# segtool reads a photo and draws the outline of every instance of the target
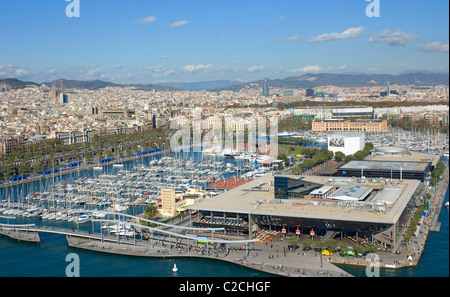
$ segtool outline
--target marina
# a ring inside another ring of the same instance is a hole
[[[48,177],[44,180],[22,183],[16,186],[3,187],[0,191],[0,214],[7,215],[23,216],[28,218],[39,217],[44,220],[57,220],[74,221],[84,223],[89,221],[89,216],[75,218],[72,211],[83,209],[92,216],[96,216],[95,210],[107,210],[121,212],[128,210],[132,206],[138,206],[143,207],[149,203],[157,204],[161,202],[161,188],[175,188],[178,193],[183,193],[192,188],[206,189],[208,184],[236,175],[250,177],[256,174],[267,174],[264,169],[255,170],[253,163],[246,160],[236,160],[227,157],[226,162],[222,162],[225,157],[204,157],[200,155],[195,157],[172,154],[172,156],[164,155],[150,157],[125,163],[111,165],[100,169],[92,168],[87,172],[83,171],[70,175],[55,177]],[[215,194],[212,190],[208,198]]]
[[[156,221],[149,222],[158,226],[147,227],[142,224],[143,219],[138,216],[146,205],[160,203],[161,189],[172,186],[179,195],[193,189],[206,189],[211,183],[235,176],[240,177],[256,178],[271,173],[269,170],[257,168],[255,160],[263,160],[255,156],[233,156],[178,154],[171,154],[143,158],[138,162],[124,162],[74,174],[59,178],[49,177],[42,181],[3,188],[0,209],[2,219],[13,220],[17,217],[22,224],[0,224],[0,234],[21,241],[36,243],[42,242],[38,234],[49,233],[65,235],[68,247],[98,252],[131,256],[164,258],[199,258],[220,260],[272,274],[287,276],[351,276],[331,263],[343,264],[339,261],[331,258],[325,261],[320,256],[320,263],[316,256],[300,257],[296,254],[286,253],[288,246],[279,234],[269,235],[270,241],[239,236],[224,236],[223,230],[191,227],[192,215],[185,216],[186,227],[181,224],[166,224]],[[273,248],[268,248],[267,243],[272,241],[283,246],[283,250],[276,250],[277,260],[273,258]],[[420,232],[439,231],[440,225],[435,215],[430,228]],[[218,194],[210,190],[206,196],[206,200]],[[361,265],[361,261],[348,261],[344,264]],[[412,262],[406,265],[418,265],[420,256]],[[440,191],[439,197],[444,198]],[[427,235],[422,238],[424,243]]]
[[[365,141],[370,142],[376,147],[383,147],[387,146],[400,147],[404,147],[409,150],[419,152],[433,153],[441,156],[448,157],[449,153],[449,141],[448,134],[439,132],[438,130],[421,130],[413,129],[407,130],[389,127],[387,132],[365,132]],[[318,146],[327,147],[327,136],[332,135],[333,131],[323,132],[301,131],[303,132],[293,132],[290,136],[297,137],[301,137],[307,140],[315,142]]]

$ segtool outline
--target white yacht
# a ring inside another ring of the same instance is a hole
[[[75,219],[75,222],[79,224],[89,222],[92,218],[93,217],[89,214],[85,214],[83,215],[82,215]]]

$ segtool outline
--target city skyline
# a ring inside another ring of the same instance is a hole
[[[44,82],[60,78],[82,80],[98,79],[118,83],[158,83],[182,81],[189,82],[220,80],[249,81],[267,78],[282,78],[310,73],[353,73],[397,74],[413,69],[448,72],[448,1],[421,2],[416,0],[395,2],[379,0],[380,17],[368,17],[365,10],[371,2],[361,1],[285,1],[281,4],[269,1],[228,1],[224,3],[205,1],[166,1],[159,3],[140,1],[93,1],[80,0],[80,17],[68,17],[65,11],[70,1],[56,0],[41,2],[25,1],[7,1],[0,4],[1,12],[0,24],[4,29],[0,51],[0,77]]]

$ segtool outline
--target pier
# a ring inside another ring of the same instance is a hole
[[[433,205],[433,210],[432,208],[433,216],[430,226],[430,231],[439,232],[441,226],[441,222],[438,222],[439,214],[440,214],[447,188],[449,184],[449,168],[447,167],[444,171],[443,176],[445,177],[439,183],[434,194]]]
[[[19,241],[34,243],[39,244],[40,240],[39,233],[35,231],[28,230],[28,227],[32,227],[35,225],[24,225],[0,224],[0,236],[6,236],[8,237]]]
[[[259,238],[253,239],[245,239],[233,237],[227,237],[222,234],[215,234],[214,231],[219,231],[223,228],[199,228],[165,224],[138,218],[139,220],[155,223],[158,227],[151,227],[133,222],[128,219],[137,219],[132,215],[117,214],[129,220],[119,220],[95,219],[91,223],[116,224],[129,224],[136,230],[140,228],[149,230],[145,236],[137,236],[137,233],[132,236],[113,235],[89,231],[45,226],[0,224],[0,234],[25,242],[35,242],[41,232],[65,235],[68,246],[98,252],[117,254],[131,256],[169,258],[201,258],[224,261],[245,267],[268,273],[282,276],[295,277],[307,276],[322,277],[330,276],[334,277],[351,276],[345,271],[322,259],[319,253],[308,252],[304,253],[289,251],[286,240],[274,239],[263,243]],[[114,214],[107,211],[109,215]]]

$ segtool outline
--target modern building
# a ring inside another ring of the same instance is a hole
[[[419,195],[421,182],[417,180],[394,180],[388,183],[384,180],[363,181],[353,178],[332,178],[320,176],[266,175],[199,203],[190,207],[191,211],[199,212],[199,219],[194,222],[194,226],[213,227],[224,227],[226,234],[246,234],[250,238],[260,230],[268,230],[307,234],[313,234],[330,238],[352,236],[361,237],[371,241],[383,242],[387,246],[394,246],[401,241],[401,230],[408,217],[413,214],[416,202],[420,199]]]
[[[437,154],[420,152],[410,151],[409,149],[402,147],[398,147],[390,146],[388,147],[375,147],[373,153],[370,157],[370,160],[374,161],[395,162],[424,162],[430,164],[430,170],[433,171],[440,159],[440,155]]]
[[[314,93],[315,95],[314,90],[314,89],[306,89],[306,97],[314,97]]]
[[[329,120],[334,119],[344,119],[358,117],[367,117],[374,118],[374,109],[371,107],[341,107],[335,108],[326,107],[324,108],[297,108],[293,109],[293,118],[312,118],[317,120],[321,119],[325,119]]]
[[[267,81],[267,77],[266,79],[265,77],[264,82],[262,89],[262,92],[263,96],[268,97],[269,95],[269,87]]]
[[[340,152],[344,153],[346,155],[351,155],[355,153],[360,150],[364,150],[365,140],[365,132],[334,132],[333,134],[329,135],[327,140],[328,150],[332,151],[333,153]]]
[[[69,95],[67,94],[61,93],[60,96],[60,102],[63,104],[67,104],[69,101]]]
[[[337,176],[343,176],[367,178],[377,178],[400,179],[400,180],[407,179],[411,179],[423,181],[427,179],[430,173],[431,167],[430,163],[426,162],[410,162],[384,161],[363,160],[361,161],[351,161],[342,165],[337,168]]]

